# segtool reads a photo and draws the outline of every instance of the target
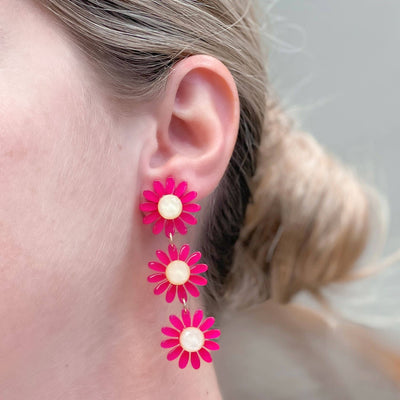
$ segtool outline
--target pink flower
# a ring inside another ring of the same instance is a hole
[[[207,284],[207,279],[202,276],[198,275],[208,270],[207,264],[195,264],[201,259],[201,254],[198,250],[189,256],[190,248],[189,244],[185,244],[180,248],[179,255],[177,247],[173,244],[169,244],[168,249],[169,256],[161,250],[157,250],[156,254],[161,263],[157,262],[149,262],[148,265],[150,269],[157,271],[157,273],[148,276],[148,282],[159,282],[154,289],[154,294],[159,295],[166,291],[166,301],[171,303],[174,299],[177,292],[180,302],[187,301],[187,290],[193,297],[197,297],[201,294],[195,285],[203,286]]]
[[[203,315],[203,311],[199,309],[193,314],[193,321],[191,321],[190,311],[182,309],[182,320],[175,315],[170,315],[169,319],[173,327],[163,327],[160,331],[171,338],[161,342],[161,347],[166,348],[172,348],[167,355],[167,358],[170,362],[180,356],[179,361],[179,367],[183,369],[188,365],[189,358],[194,369],[200,368],[200,355],[203,360],[207,362],[212,362],[212,358],[209,350],[219,350],[219,344],[211,340],[220,336],[220,329],[207,330],[213,325],[216,320],[212,317],[208,317],[202,323]]]
[[[190,202],[197,196],[197,192],[191,191],[185,194],[187,187],[187,181],[182,181],[175,189],[175,181],[172,177],[168,177],[164,188],[161,182],[157,180],[153,182],[154,192],[149,190],[142,191],[144,196],[148,202],[140,204],[140,210],[144,212],[150,212],[143,219],[143,224],[149,224],[155,221],[153,228],[153,233],[157,234],[161,232],[165,226],[165,235],[170,238],[170,232],[173,236],[176,228],[179,233],[186,234],[187,230],[185,223],[193,225],[197,223],[196,218],[188,212],[196,212],[200,210],[201,206]]]

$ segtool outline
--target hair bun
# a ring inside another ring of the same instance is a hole
[[[229,303],[234,306],[247,305],[270,298],[278,302],[287,303],[294,294],[303,289],[316,292],[322,285],[343,279],[353,266],[365,247],[369,234],[369,204],[366,192],[357,179],[354,173],[325,152],[319,144],[309,134],[302,132],[290,132],[290,126],[281,113],[275,111],[275,116],[268,125],[268,132],[262,139],[257,170],[252,182],[252,200],[246,211],[245,222],[235,247],[235,257],[228,283]]]

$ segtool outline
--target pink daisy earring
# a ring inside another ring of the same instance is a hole
[[[196,212],[201,209],[200,205],[190,203],[197,195],[196,191],[185,192],[187,189],[187,182],[183,181],[175,188],[175,180],[171,177],[167,177],[165,189],[160,181],[153,181],[154,191],[146,190],[142,194],[148,202],[142,203],[139,210],[150,213],[142,219],[144,224],[149,224],[156,221],[153,227],[153,233],[157,234],[161,232],[165,225],[165,234],[168,238],[175,233],[175,228],[182,234],[187,234],[187,228],[184,223],[193,225],[197,223],[196,218],[188,212]]]
[[[206,362],[213,362],[209,350],[219,350],[219,344],[212,340],[220,337],[220,329],[209,329],[215,322],[214,317],[203,318],[203,310],[198,310],[194,313],[192,319],[188,306],[188,294],[197,298],[200,294],[198,287],[207,285],[207,279],[199,274],[208,271],[208,265],[198,262],[201,258],[201,254],[198,250],[192,253],[189,244],[185,244],[178,249],[173,242],[173,235],[177,232],[184,235],[188,232],[185,224],[195,225],[198,221],[191,213],[200,211],[200,205],[191,202],[197,197],[197,192],[188,190],[188,184],[184,180],[175,187],[175,180],[171,177],[167,177],[165,186],[158,180],[153,182],[154,191],[146,190],[142,194],[147,201],[139,205],[141,211],[148,214],[143,217],[143,224],[149,224],[154,223],[152,230],[154,234],[158,234],[164,230],[169,240],[167,251],[159,250],[155,251],[158,261],[149,261],[148,266],[153,272],[148,278],[149,283],[156,283],[154,294],[159,295],[166,292],[165,300],[170,303],[177,297],[183,305],[181,320],[175,315],[168,316],[173,327],[162,327],[161,332],[169,338],[161,342],[161,348],[172,348],[167,355],[167,360],[172,361],[179,357],[178,367],[185,368],[190,363],[194,369],[198,369],[200,365],[200,357]]]

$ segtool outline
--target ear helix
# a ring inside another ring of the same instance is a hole
[[[171,349],[167,355],[167,360],[172,361],[179,357],[179,367],[184,368],[189,364],[189,358],[193,368],[197,370],[200,366],[200,357],[206,362],[213,362],[209,350],[219,350],[219,344],[211,339],[217,339],[220,335],[220,329],[210,329],[216,320],[212,317],[204,318],[203,310],[199,309],[191,315],[188,305],[188,294],[197,298],[200,294],[198,287],[207,285],[207,279],[199,274],[208,271],[208,265],[197,262],[202,258],[199,251],[191,252],[190,244],[184,244],[178,249],[172,240],[176,232],[185,235],[187,231],[186,224],[193,225],[198,221],[191,213],[200,211],[200,205],[191,202],[197,197],[197,192],[188,190],[188,182],[182,181],[176,186],[173,177],[168,177],[164,186],[158,179],[153,182],[153,191],[149,190],[143,191],[143,196],[147,201],[140,205],[140,210],[146,214],[143,219],[144,224],[154,223],[152,230],[155,235],[164,231],[169,243],[165,251],[159,249],[155,252],[157,260],[148,263],[148,267],[156,272],[148,276],[148,282],[157,284],[154,288],[154,294],[159,295],[166,292],[165,300],[170,304],[176,297],[183,305],[180,319],[177,315],[170,315],[169,320],[173,327],[163,327],[160,331],[169,338],[161,342],[161,347]]]

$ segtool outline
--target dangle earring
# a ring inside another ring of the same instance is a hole
[[[199,274],[208,271],[208,265],[198,263],[202,255],[198,250],[190,254],[191,250],[189,244],[185,244],[178,249],[172,240],[176,231],[183,235],[187,233],[186,223],[190,225],[196,224],[197,220],[191,213],[200,211],[201,206],[190,202],[198,196],[196,191],[187,191],[188,184],[184,180],[175,187],[175,180],[171,177],[167,177],[165,187],[157,180],[153,182],[154,191],[147,190],[143,191],[143,196],[148,201],[140,204],[140,210],[148,214],[143,219],[144,224],[154,223],[152,230],[155,235],[164,231],[169,241],[167,252],[159,249],[155,253],[159,261],[150,261],[147,266],[155,272],[148,276],[148,282],[157,283],[154,289],[154,294],[159,295],[166,291],[165,299],[169,304],[177,297],[183,306],[180,319],[177,315],[170,315],[169,320],[173,327],[162,327],[161,332],[169,338],[161,342],[161,347],[171,349],[167,355],[167,360],[172,361],[179,357],[179,367],[183,369],[188,365],[189,359],[193,368],[197,370],[200,366],[200,357],[206,362],[213,362],[209,350],[219,350],[219,344],[211,339],[220,337],[220,329],[210,329],[215,321],[214,317],[205,318],[201,309],[196,310],[192,317],[188,305],[188,294],[197,298],[200,294],[198,287],[207,285],[207,279]]]

